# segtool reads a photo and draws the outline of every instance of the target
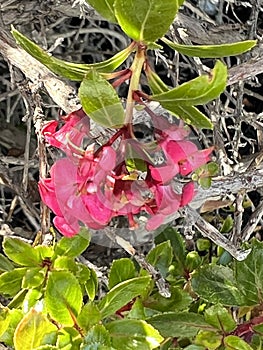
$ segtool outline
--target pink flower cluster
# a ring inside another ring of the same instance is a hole
[[[185,176],[207,162],[212,149],[198,150],[197,145],[185,139],[190,131],[181,124],[177,125],[171,124],[162,116],[157,116],[153,118],[155,141],[149,145],[140,142],[130,134],[128,126],[117,130],[115,135],[103,146],[99,146],[89,138],[90,120],[82,109],[63,117],[63,126],[58,128],[59,121],[51,121],[46,124],[42,131],[47,143],[63,151],[66,156],[56,161],[50,170],[50,178],[40,179],[39,188],[43,202],[55,213],[54,224],[62,234],[69,237],[78,233],[81,224],[93,229],[100,229],[108,225],[113,217],[124,216],[128,218],[130,227],[136,227],[136,215],[142,212],[147,213],[149,218],[146,225],[146,230],[154,230],[164,222],[165,218],[190,202],[194,195],[194,182],[189,182],[179,190],[175,190],[173,180],[176,175]],[[160,152],[164,160],[160,165],[155,164],[153,157]],[[89,145],[84,146],[88,139]]]

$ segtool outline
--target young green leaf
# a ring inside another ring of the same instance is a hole
[[[12,237],[5,237],[4,240],[3,244],[3,248],[4,252],[10,260],[14,261],[17,264],[24,266],[39,266],[42,262],[42,261],[39,255],[31,245],[25,242],[20,239]]]
[[[161,1],[157,0],[149,0],[145,1],[137,0],[115,0],[114,4],[115,10],[115,15],[123,31],[135,41],[144,43],[153,42],[163,36],[168,30],[173,21],[175,16],[179,8],[178,0],[165,0]]]
[[[144,292],[151,280],[150,276],[145,276],[143,277],[139,277],[127,280],[117,285],[106,294],[101,300],[98,305],[100,311],[103,319],[113,314],[122,307],[128,303],[134,298]]]
[[[184,45],[175,43],[164,37],[161,40],[171,48],[182,54],[192,57],[209,58],[217,58],[229,56],[235,56],[243,53],[248,51],[252,48],[257,44],[257,40],[248,40],[241,42],[229,43],[225,44],[213,45]]]
[[[130,259],[126,258],[121,258],[123,259],[114,260],[111,267],[109,275],[109,288],[111,289],[118,284],[125,281],[130,279],[136,277],[136,272],[134,264]]]
[[[189,106],[196,105],[201,105],[206,103],[218,97],[224,90],[226,85],[227,75],[227,68],[224,64],[217,60],[215,67],[210,73],[206,75],[202,75],[171,90],[160,94],[154,95],[151,97],[152,99],[160,102],[165,109],[171,110],[173,104],[180,105],[185,105]]]
[[[206,265],[199,269],[194,272],[191,279],[192,287],[197,294],[202,298],[212,303],[220,303],[223,305],[237,306],[241,306],[246,305],[242,294],[241,293],[240,286],[238,286],[235,280],[233,272],[230,268],[223,266],[214,265],[210,264],[211,265]]]
[[[224,339],[225,350],[253,350],[253,349],[249,344],[239,337],[238,336],[230,335]]]
[[[75,81],[82,81],[85,76],[90,70],[95,69],[102,73],[108,73],[113,71],[119,67],[128,57],[134,49],[134,44],[132,44],[109,59],[104,61],[92,64],[71,63],[57,58],[52,56],[41,48],[36,44],[23,35],[18,31],[13,28],[11,32],[14,37],[19,45],[28,53],[48,68],[53,72],[61,76],[69,79]]]
[[[74,258],[78,256],[86,250],[89,245],[91,236],[87,229],[85,228],[81,228],[80,232],[78,234],[71,238],[63,237],[57,244],[55,248],[55,255],[65,256],[69,257]]]
[[[166,277],[168,270],[173,258],[173,252],[170,241],[166,241],[159,244],[152,249],[147,255],[146,259],[149,263],[157,268],[161,273],[163,277]]]
[[[94,300],[95,297],[98,289],[98,279],[96,274],[94,270],[92,268],[90,271],[90,278],[84,283],[85,289],[90,300]]]
[[[153,94],[160,94],[164,92],[168,92],[169,90],[168,86],[167,86],[155,72],[148,67],[147,67],[145,71],[148,83],[151,90]]]
[[[25,315],[18,325],[15,332],[14,337],[14,344],[16,350],[32,350],[39,346],[47,344],[54,344],[56,337],[57,327],[48,320],[46,316],[45,316],[33,309],[31,309],[29,313]]]
[[[90,4],[94,9],[106,19],[111,22],[117,22],[114,12],[114,6],[113,8],[114,2],[116,0],[86,0],[86,2]]]
[[[145,321],[141,320],[134,320],[124,319],[122,320],[114,321],[106,324],[106,327],[110,334],[112,341],[113,347],[119,350],[126,349],[151,350],[157,348],[163,340],[163,338],[156,329]]]
[[[81,309],[82,301],[82,294],[80,286],[75,276],[67,271],[53,271],[49,273],[49,275],[46,290],[45,298],[47,309],[50,315],[54,320],[63,325],[68,326],[74,326],[74,321],[73,317],[76,317],[79,313]]]
[[[178,313],[168,312],[170,313],[165,313],[153,316],[146,321],[153,325],[160,333],[164,337],[177,337],[181,338],[186,337],[192,337],[196,335],[198,331],[203,330],[209,330],[213,331],[215,329],[205,321],[203,316],[201,315],[190,312],[186,312]]]
[[[116,92],[110,83],[109,83],[97,72],[94,70],[88,73],[82,82],[79,89],[79,96],[83,109],[90,117],[92,119],[97,123],[105,127],[110,128],[118,128],[122,126],[124,122],[125,116],[124,110],[121,102]]]

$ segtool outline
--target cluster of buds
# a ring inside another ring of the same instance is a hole
[[[145,228],[150,231],[154,230],[164,223],[165,219],[190,202],[194,195],[194,182],[186,181],[180,187],[176,186],[175,177],[185,177],[198,168],[208,162],[212,148],[199,151],[195,144],[187,139],[190,130],[180,122],[177,126],[170,123],[164,116],[156,115],[150,111],[153,128],[153,140],[149,142],[141,142],[134,135],[132,126],[124,126],[116,131],[103,145],[99,145],[90,135],[90,119],[81,109],[62,118],[63,125],[59,128],[59,122],[54,120],[47,123],[42,130],[43,135],[47,143],[62,151],[65,157],[58,159],[50,169],[50,178],[40,179],[39,188],[43,202],[55,213],[54,226],[64,235],[70,237],[78,233],[82,224],[92,229],[100,229],[108,226],[113,218],[121,216],[127,217],[130,228],[136,228],[138,216],[144,213],[148,219]]]

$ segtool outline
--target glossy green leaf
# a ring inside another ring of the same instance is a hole
[[[143,277],[139,277],[128,280],[121,283],[117,285],[106,294],[99,303],[98,306],[103,318],[104,318],[113,314],[122,307],[128,303],[134,298],[144,292],[151,280],[150,276],[145,276]]]
[[[163,242],[154,247],[147,255],[146,259],[149,263],[157,268],[161,273],[163,277],[166,277],[168,270],[173,258],[173,252],[170,241],[168,241],[170,240]]]
[[[122,282],[135,277],[136,276],[136,272],[134,264],[130,259],[126,258],[121,258],[123,259],[114,260],[111,267],[109,275],[109,288],[111,289],[116,285]]]
[[[2,254],[0,254],[0,271],[3,272],[10,271],[14,269],[14,265],[12,263],[7,257]]]
[[[146,318],[145,312],[145,308],[141,298],[137,298],[132,306],[132,307],[128,314],[128,318],[131,319],[136,319],[145,320]]]
[[[85,285],[85,289],[90,300],[94,300],[95,297],[98,289],[98,279],[96,274],[94,270],[91,269],[90,271],[90,275],[89,279],[85,282],[84,287]]]
[[[109,333],[103,325],[98,324],[93,327],[90,330],[86,335],[84,339],[83,343],[88,345],[88,347],[86,346],[83,348],[86,350],[90,349],[91,350],[96,349],[100,349],[100,346],[105,346],[110,347],[111,345],[110,337]]]
[[[39,255],[31,245],[27,243],[20,239],[11,237],[5,237],[4,240],[3,244],[3,248],[4,252],[10,260],[14,261],[17,264],[24,266],[38,266],[42,261],[39,256]]]
[[[209,58],[217,58],[229,56],[235,56],[243,53],[250,50],[252,48],[257,44],[257,40],[248,40],[241,42],[229,43],[225,44],[213,45],[184,45],[175,43],[164,37],[161,40],[171,48],[182,54],[192,57]]]
[[[0,342],[2,342],[9,346],[13,347],[13,345],[14,333],[17,327],[17,326],[23,317],[23,313],[21,310],[17,309],[14,309],[10,310],[9,308],[7,316],[8,325],[6,329],[4,330],[3,328],[1,329]],[[2,327],[1,322],[2,324],[2,319],[0,322],[0,328]]]
[[[197,294],[203,299],[208,301],[212,303],[220,303],[224,305],[234,306],[240,306],[245,305],[244,299],[241,293],[240,288],[237,284],[234,277],[233,271],[229,268],[224,266],[215,265],[209,264],[211,265],[206,265],[199,269],[194,272],[191,279],[192,287]]]
[[[85,112],[92,119],[99,124],[105,127],[112,128],[118,128],[122,126],[124,122],[125,116],[124,110],[121,102],[116,92],[110,83],[103,78],[100,74],[93,70],[87,74],[85,78],[82,82],[79,89],[79,95],[82,106]]]
[[[171,312],[169,313],[165,313],[157,315],[146,320],[155,327],[160,333],[164,337],[176,337],[180,338],[187,337],[191,337],[196,335],[198,331],[203,330],[214,330],[214,328],[205,321],[203,316],[201,315],[190,312],[186,312],[178,313]]]
[[[48,343],[52,345],[52,340],[54,345],[57,327],[49,321],[47,317],[33,309],[31,309],[29,313],[25,315],[18,325],[15,332],[14,337],[14,344],[16,350],[32,350],[41,345]]]
[[[91,278],[91,274],[92,274],[91,270],[85,265],[81,263],[77,263],[76,265],[78,270],[77,271],[76,276],[80,284],[83,284]]]
[[[153,293],[145,300],[144,301],[144,306],[148,308],[156,310],[162,312],[169,312],[167,311],[173,312],[186,311],[190,304],[191,304],[192,300],[191,296],[185,291],[178,287],[172,286],[170,288],[171,295],[168,299],[162,296],[157,292],[158,293]]]
[[[70,272],[60,270],[62,271],[53,271],[49,273],[45,297],[47,309],[50,315],[54,320],[63,325],[70,326],[74,326],[74,321],[72,316],[76,317],[79,313],[81,309],[82,301],[82,294],[80,286],[75,276]]]
[[[157,330],[145,321],[141,320],[134,320],[124,319],[122,320],[114,321],[106,324],[106,327],[110,334],[112,339],[112,344],[115,348],[119,350],[124,349],[145,350],[149,350],[157,348],[163,340],[162,336],[161,336]]]
[[[205,318],[206,322],[210,324],[214,327],[222,331],[222,333],[228,333],[232,331],[236,328],[236,324],[228,310],[221,305],[217,304],[212,306],[205,310]]]
[[[21,290],[22,280],[25,274],[26,274],[27,268],[16,268],[16,269],[4,273],[0,275],[0,293],[7,295],[14,296]]]
[[[168,240],[171,242],[171,246],[173,250],[173,257],[176,263],[176,266],[179,274],[183,274],[184,270],[184,263],[186,255],[186,252],[185,243],[180,233],[176,230],[170,227],[167,227],[162,233],[155,238],[155,240],[156,244],[160,243],[164,241]]]
[[[1,338],[1,337],[5,332],[7,329],[9,325],[10,319],[10,310],[6,307],[1,307],[0,310],[0,340]]]
[[[82,309],[77,319],[78,323],[80,327],[87,331],[89,329],[93,326],[100,322],[101,318],[101,314],[97,306],[97,305],[92,302],[88,302],[90,303],[85,304]]]
[[[246,342],[239,337],[238,336],[230,335],[224,339],[225,350],[253,350],[253,348]]]
[[[95,69],[102,73],[108,73],[113,71],[117,68],[126,60],[133,50],[135,44],[132,44],[109,59],[102,62],[91,64],[72,63],[56,58],[52,56],[22,34],[18,31],[13,28],[11,32],[14,37],[19,45],[27,52],[33,57],[43,64],[53,72],[63,77],[76,81],[82,81],[85,76],[90,70]]]
[[[28,268],[23,278],[22,284],[22,288],[27,289],[34,288],[40,286],[44,281],[46,273],[46,269],[41,267],[32,267]]]
[[[91,237],[90,233],[87,229],[83,227],[78,234],[72,237],[73,238],[64,237],[58,242],[55,248],[55,254],[57,255],[70,257],[74,258],[78,256],[86,250],[89,245]]]
[[[227,75],[227,68],[221,61],[217,61],[215,66],[213,70],[208,74],[202,75],[166,92],[152,96],[152,99],[168,105],[172,103],[188,105],[201,105],[206,103],[218,97],[224,90],[226,85]]]
[[[114,10],[114,6],[113,8],[114,2],[116,0],[86,0],[86,2],[90,4],[98,13],[106,19],[111,22],[115,22],[117,21],[115,17]]]
[[[261,304],[263,301],[263,297],[262,293],[263,287],[263,268],[262,264],[263,258],[263,244],[255,240],[253,244],[253,248],[252,251],[244,261],[235,263],[235,274],[238,285],[244,297],[246,306],[251,305]]]
[[[164,35],[168,30],[173,21],[175,16],[178,11],[179,7],[177,0],[149,0],[145,1],[137,0],[115,0],[114,4],[115,8],[115,15],[119,24],[124,32],[135,41],[145,43],[155,41]]]
[[[192,344],[192,345],[187,346],[184,350],[206,350],[206,348],[202,346]]]
[[[221,344],[222,340],[222,335],[216,333],[211,331],[200,331],[197,335],[195,339],[195,343],[201,345],[205,346],[206,348],[210,350],[214,350],[218,349]]]

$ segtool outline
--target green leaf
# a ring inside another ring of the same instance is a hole
[[[239,289],[243,295],[245,300],[245,306],[260,304],[263,302],[263,293],[262,295],[263,287],[263,268],[262,264],[263,258],[263,244],[255,240],[253,243],[253,247],[252,251],[249,255],[244,261],[235,263],[235,274]]]
[[[182,54],[192,57],[209,58],[217,58],[229,56],[235,56],[243,53],[250,50],[252,48],[257,44],[257,40],[247,40],[247,41],[231,43],[215,45],[184,45],[175,43],[164,37],[161,40],[171,48]]]
[[[197,294],[202,298],[212,303],[220,303],[224,305],[234,306],[240,306],[245,305],[243,297],[240,291],[240,286],[238,286],[235,280],[233,272],[230,268],[223,266],[214,265],[210,264],[202,267],[194,272],[191,279],[192,287]]]
[[[185,121],[187,124],[192,125],[198,128],[211,129],[213,129],[213,125],[211,121],[201,112],[195,107],[193,106],[187,105],[181,104],[183,105],[173,105],[170,103],[166,103],[161,102],[161,105],[172,113],[173,114],[179,118]],[[164,107],[165,103],[166,107]]]
[[[43,298],[40,302],[40,300],[43,296],[43,293],[40,291],[36,289],[29,289],[24,298],[23,305],[23,311],[25,312],[29,312],[29,310],[33,307],[35,307],[37,303],[39,303],[43,302]]]
[[[82,309],[77,319],[78,323],[80,327],[87,331],[89,329],[93,326],[100,322],[101,318],[101,314],[97,306],[92,302],[88,302],[90,303],[85,304]]]
[[[224,339],[225,350],[253,350],[253,348],[247,343],[239,337],[238,336],[230,335]]]
[[[98,289],[98,279],[96,274],[94,270],[91,269],[90,272],[90,277],[85,283],[85,289],[88,295],[90,300],[94,300],[95,297]]]
[[[221,344],[222,340],[222,335],[216,333],[211,331],[200,331],[197,335],[195,339],[195,343],[201,345],[205,346],[207,349],[211,350],[215,350],[219,348]]]
[[[149,0],[145,1],[137,0],[115,0],[114,4],[115,8],[115,15],[119,24],[124,32],[135,41],[145,43],[155,41],[164,35],[168,30],[173,21],[175,16],[179,8],[178,0],[165,0],[161,1],[157,0]]]
[[[16,350],[32,350],[41,345],[50,344],[54,344],[55,337],[56,335],[57,327],[48,320],[46,316],[45,316],[33,309],[31,309],[29,313],[25,315],[18,325],[15,332],[14,337],[14,344]]]
[[[126,258],[121,258],[123,259],[114,260],[111,267],[109,275],[109,288],[111,289],[116,285],[122,282],[133,278],[136,276],[136,272],[134,264],[130,259]]]
[[[78,270],[77,263],[76,263],[74,258],[66,256],[58,256],[55,260],[53,264],[54,269],[59,270],[67,270],[71,271],[75,276]]]
[[[206,348],[202,346],[196,345],[191,345],[187,346],[184,350],[206,350]]]
[[[90,233],[89,232],[86,228],[81,228],[80,232],[78,234],[71,238],[63,237],[57,244],[55,248],[55,254],[57,255],[70,257],[74,258],[76,257],[85,251],[89,245],[91,237]]]
[[[194,251],[190,251],[186,256],[185,263],[185,267],[188,272],[192,272],[200,266],[202,262],[202,260],[198,252]]]
[[[79,350],[79,348],[81,341],[81,337],[78,331],[75,329],[71,327],[65,327],[60,330],[58,335],[56,344],[58,349],[69,350]]]
[[[201,105],[206,103],[212,100],[220,95],[220,93],[224,91],[226,85],[227,75],[227,68],[221,61],[217,61],[215,66],[213,70],[208,74],[202,75],[166,92],[152,96],[152,99],[158,101],[165,107],[163,104],[170,106],[172,103],[188,105]]]
[[[100,74],[93,70],[86,75],[80,86],[79,91],[79,97],[83,108],[86,114],[97,123],[105,127],[112,128],[117,128],[122,127],[124,122],[125,116],[124,110],[121,102],[116,92],[110,83],[105,80]]]
[[[3,272],[10,271],[14,269],[14,265],[12,263],[7,257],[2,254],[0,254],[0,271]]]
[[[114,6],[113,8],[114,2],[116,0],[86,0],[86,2],[90,4],[98,13],[106,19],[111,22],[117,22],[114,12]]]
[[[117,285],[106,294],[99,303],[98,306],[103,318],[107,317],[113,314],[122,307],[128,303],[134,298],[144,292],[151,280],[150,276],[145,276],[143,277],[139,277],[128,280],[121,283]]]
[[[33,57],[43,64],[53,72],[61,76],[69,79],[75,81],[82,81],[85,76],[90,70],[95,69],[102,73],[108,73],[113,71],[117,68],[126,60],[133,50],[135,44],[132,44],[109,59],[102,62],[91,64],[72,63],[56,58],[52,56],[22,34],[18,31],[13,28],[11,32],[18,44],[28,53]]]
[[[27,289],[34,288],[40,286],[44,281],[46,274],[46,268],[38,267],[30,267],[32,268],[28,268],[23,278],[22,284],[22,288]]]
[[[214,330],[214,328],[207,323],[202,315],[197,314],[190,312],[175,313],[171,312],[172,313],[165,313],[151,317],[147,321],[155,327],[160,333],[164,337],[178,337],[176,338],[192,337],[196,335],[198,331],[203,330]]]
[[[216,304],[218,305],[214,305],[209,308],[205,310],[205,318],[206,322],[210,324],[214,327],[222,331],[222,333],[228,333],[232,331],[236,328],[236,324],[231,315],[222,305]]]
[[[168,86],[164,83],[158,75],[148,67],[147,67],[145,71],[147,78],[149,86],[153,94],[160,94],[164,92],[168,92],[169,90]]]
[[[168,241],[170,240],[163,242],[154,247],[147,255],[146,259],[149,263],[157,268],[161,273],[163,277],[166,277],[168,270],[173,258],[173,252],[170,241]]]
[[[110,337],[109,333],[103,325],[97,324],[88,332],[84,339],[83,343],[89,345],[82,348],[86,350],[90,349],[91,350],[100,349],[100,346],[103,346],[110,347],[111,344]]]
[[[145,350],[149,350],[157,348],[163,340],[163,339],[159,332],[150,325],[145,321],[141,320],[132,320],[124,319],[122,320],[114,321],[106,324],[106,327],[110,334],[112,339],[112,344],[116,349]]]
[[[7,295],[14,296],[21,290],[22,280],[25,274],[26,274],[27,268],[17,268],[15,269],[1,274],[0,279],[0,293]]]
[[[1,307],[0,310],[0,338],[1,340],[1,336],[4,334],[8,327],[10,322],[10,311],[9,309],[5,307]]]
[[[9,237],[5,237],[4,240],[3,244],[3,248],[4,252],[10,260],[14,261],[17,264],[24,266],[38,266],[42,261],[39,256],[39,255],[31,245],[21,240],[21,239]]]
[[[5,320],[0,320],[0,327],[1,329],[0,342],[6,343],[5,344],[13,347],[13,343],[14,333],[16,329],[18,324],[23,317],[23,313],[21,310],[15,309],[10,310],[8,309],[7,317],[6,318],[8,322],[8,325],[6,329],[2,329],[2,321],[4,321]],[[5,323],[4,328],[6,325]]]
[[[183,311],[187,309],[191,303],[192,299],[190,295],[179,287],[171,286],[170,288],[171,296],[168,298],[166,298],[157,293],[152,294],[143,302],[145,307],[156,310],[162,312],[166,312],[170,311],[172,312],[179,311]]]
[[[67,271],[53,271],[49,273],[49,275],[46,289],[46,293],[45,297],[47,309],[52,318],[59,323],[63,325],[69,326],[73,326],[74,322],[73,317],[76,317],[79,313],[81,309],[82,301],[82,294],[80,286],[75,276]]]
[[[138,297],[135,301],[127,317],[130,319],[136,319],[145,320],[146,316],[145,315],[145,308],[141,298]]]
[[[155,238],[155,240],[156,244],[160,243],[164,241],[168,240],[171,242],[171,246],[173,250],[174,259],[175,259],[177,267],[178,273],[179,273],[183,274],[184,270],[184,265],[186,254],[185,242],[184,241],[180,233],[176,230],[170,227],[167,227],[162,233]]]

